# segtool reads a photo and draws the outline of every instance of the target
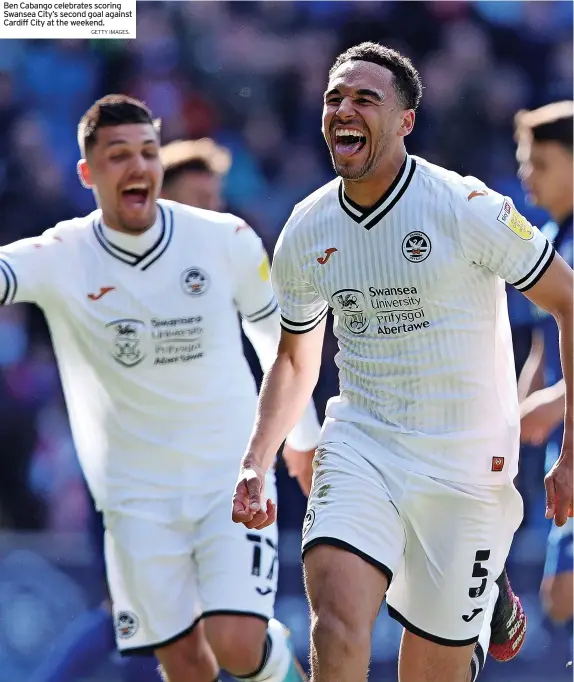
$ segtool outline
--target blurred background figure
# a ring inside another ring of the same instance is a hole
[[[182,140],[174,141],[161,148],[161,158],[165,171],[162,194],[163,198],[168,199],[200,208],[215,211],[222,211],[224,207],[224,200],[222,196],[222,187],[223,179],[231,166],[231,156],[228,150],[218,145],[212,140],[208,138],[203,138],[199,140]]]
[[[564,101],[550,104],[533,111],[520,111],[515,118],[517,150],[519,173],[529,200],[547,211],[552,219],[543,226],[543,231],[561,256],[571,265],[573,261],[573,149],[574,101]],[[558,328],[542,310],[534,309],[533,316],[535,330],[531,350],[520,376],[519,389],[521,404],[521,437],[523,443],[536,446],[546,445],[546,471],[550,468],[560,450],[562,442],[565,401],[565,384],[561,371],[559,352]],[[547,614],[556,623],[572,626],[574,569],[573,564],[573,520],[569,519],[563,528],[553,527],[550,532],[541,590],[542,603]]]
[[[330,160],[320,133],[321,102],[328,69],[335,55],[362,40],[375,40],[399,49],[415,61],[427,87],[409,150],[439,164],[478,178],[512,199],[522,214],[537,226],[546,223],[554,209],[542,201],[528,204],[519,181],[513,140],[515,111],[533,111],[551,102],[572,100],[572,3],[557,1],[343,2],[264,2],[139,2],[137,40],[3,41],[0,58],[0,244],[38,234],[58,221],[93,210],[93,197],[76,181],[76,121],[96,98],[114,91],[142,98],[163,120],[163,143],[208,138],[229,152],[231,166],[214,181],[199,171],[213,199],[219,183],[222,209],[240,215],[257,231],[271,254],[278,234],[296,202],[332,178]],[[100,604],[104,595],[88,530],[90,505],[75,456],[43,316],[37,309],[30,307],[0,313],[0,399],[3,408],[0,488],[0,681],[27,682],[73,621]],[[571,679],[569,637],[547,619],[539,603],[549,525],[544,519],[542,479],[544,458],[540,447],[523,454],[518,483],[527,512],[511,553],[507,571],[529,614],[529,633],[519,657],[504,667],[486,666],[483,682],[564,682]],[[278,474],[282,558],[276,616],[290,627],[298,655],[305,659],[308,643],[307,609],[301,582],[300,540],[305,501],[297,483],[281,465]],[[396,679],[394,663],[401,631],[383,609],[375,627],[371,681]],[[517,371],[521,370],[532,347],[533,312],[511,306]],[[314,398],[321,418],[327,399],[339,391],[332,362],[338,346],[330,332],[324,344],[324,365]],[[121,682],[113,655],[86,682]],[[253,374],[261,378],[254,355]]]

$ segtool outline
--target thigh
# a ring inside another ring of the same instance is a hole
[[[360,454],[345,443],[324,443],[317,450],[314,463],[313,483],[303,527],[302,549],[304,558],[311,548],[321,545],[332,546],[354,554],[380,571],[390,583],[396,569],[400,565],[405,546],[405,531],[396,506],[399,500],[393,499],[382,477]],[[395,498],[400,496],[400,492],[395,491]]]
[[[405,519],[407,543],[403,565],[387,594],[390,615],[400,621],[406,629],[420,637],[444,646],[461,647],[477,642],[492,585],[502,572],[514,534],[522,519],[522,501],[514,486],[491,487],[456,484],[414,474],[409,474],[402,513]]]
[[[107,578],[113,605],[117,645],[121,652],[140,653],[160,647],[181,637],[191,630],[199,615],[196,576],[191,556],[192,535],[175,529],[167,523],[116,512],[104,512],[105,524],[105,549]]]
[[[311,610],[312,618],[335,620],[346,624],[358,634],[360,630],[368,630],[369,636],[385,595],[389,582],[385,574],[372,564],[356,554],[338,546],[318,544],[314,546],[305,554],[304,563],[305,586]]]
[[[203,616],[221,614],[240,614],[253,615],[265,620],[273,617],[278,575],[278,538],[277,523],[260,531],[246,529],[243,525],[234,523],[231,519],[230,494],[225,490],[212,502],[209,512],[200,523],[195,548],[195,557],[197,565],[199,592]],[[275,476],[271,471],[266,480],[266,495],[276,502]]]

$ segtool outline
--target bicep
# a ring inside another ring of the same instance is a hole
[[[537,282],[524,293],[535,305],[556,316],[572,310],[573,302],[574,273],[570,267],[559,254],[555,253],[551,263]]]
[[[324,316],[320,322],[313,328],[309,331],[295,333],[282,327],[279,345],[278,354],[280,356],[288,357],[293,367],[300,371],[318,373],[321,365],[322,351],[326,325],[326,316]]]

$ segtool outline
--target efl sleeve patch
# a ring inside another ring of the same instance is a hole
[[[519,237],[526,241],[533,239],[534,231],[532,226],[525,217],[522,216],[514,207],[509,199],[505,198],[501,209],[497,217],[498,221],[507,227]]]
[[[265,282],[270,281],[270,266],[269,259],[266,253],[265,253],[258,267],[258,271],[261,278]]]

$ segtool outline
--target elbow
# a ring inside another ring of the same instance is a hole
[[[306,354],[292,353],[290,349],[284,348],[280,345],[277,352],[275,363],[283,367],[287,367],[292,374],[307,384],[312,384],[313,389],[318,382],[321,363],[320,355],[316,362],[311,353]]]
[[[551,311],[556,320],[559,325],[566,324],[571,325],[573,317],[574,301],[573,287],[571,282],[569,287],[555,300],[553,310]]]

